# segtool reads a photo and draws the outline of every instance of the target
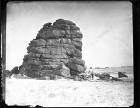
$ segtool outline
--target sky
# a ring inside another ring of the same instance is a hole
[[[72,2],[56,1],[58,2],[50,1],[44,2],[9,2],[7,5],[6,31],[6,69],[11,69],[15,66],[20,66],[23,62],[23,58],[26,53],[27,55],[27,48],[31,40],[35,38],[38,32],[46,22],[53,22],[60,18],[73,21],[79,27],[83,35],[83,39],[82,40],[83,44],[82,49],[82,58],[85,62],[87,67],[106,67],[129,66],[133,66],[133,44],[132,11],[132,6],[131,2],[125,1],[103,1],[97,2],[93,1],[87,2]]]

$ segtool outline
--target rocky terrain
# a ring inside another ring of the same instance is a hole
[[[134,75],[133,66],[121,66],[119,67],[109,67],[105,68],[107,67],[103,68],[91,68],[93,69],[87,68],[86,72],[87,70],[87,72],[90,71],[97,74],[100,73],[98,74],[106,73],[113,77],[117,78],[119,77],[118,74],[119,72],[124,73],[125,73],[125,75],[129,76],[127,77],[118,78],[120,79],[123,81],[133,82],[134,80]]]
[[[28,54],[24,56],[23,63],[20,67],[18,72],[29,77],[34,78],[38,78],[46,76],[48,76],[49,79],[57,79],[61,77],[74,77],[80,73],[83,73],[85,70],[86,69],[84,60],[82,60],[82,42],[81,40],[83,36],[81,32],[80,33],[80,28],[76,26],[76,24],[71,21],[62,19],[57,19],[53,24],[49,22],[49,23],[44,24],[43,26],[39,31],[36,37],[36,38],[31,41],[30,42],[28,47],[27,48]]]

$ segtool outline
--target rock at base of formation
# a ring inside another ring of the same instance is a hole
[[[20,71],[20,73],[25,75],[29,77],[36,78],[44,77],[45,76],[50,77],[54,76],[52,77],[60,78],[57,76],[70,77],[75,76],[79,74],[80,73],[85,72],[86,68],[85,67],[85,63],[82,59],[82,42],[81,40],[83,36],[81,32],[80,33],[80,28],[76,26],[76,24],[71,21],[62,19],[58,19],[52,24],[53,23],[48,23],[44,24],[43,28],[41,28],[37,35],[35,39],[32,40],[27,48],[28,54],[24,56],[23,63],[19,71]]]

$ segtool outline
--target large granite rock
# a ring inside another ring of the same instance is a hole
[[[22,67],[20,69],[20,73],[27,75],[28,77],[37,78],[48,76],[52,77],[54,75],[62,76],[66,77],[70,77],[74,75],[78,75],[80,73],[84,72],[86,68],[85,67],[85,63],[82,59],[82,42],[81,40],[83,36],[81,32],[80,33],[80,28],[76,26],[76,24],[71,21],[62,19],[57,19],[53,24],[51,23],[47,23],[43,25],[43,26],[38,33],[35,39],[32,40],[27,48],[27,50],[28,54],[24,56]]]

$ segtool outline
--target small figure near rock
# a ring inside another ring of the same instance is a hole
[[[91,78],[94,79],[94,73],[92,71],[91,76]]]

